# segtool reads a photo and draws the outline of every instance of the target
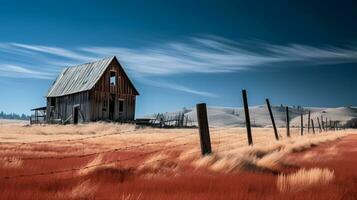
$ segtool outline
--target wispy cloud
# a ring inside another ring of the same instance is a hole
[[[13,65],[4,64],[0,65],[0,76],[10,77],[25,78],[47,79],[52,79],[50,78],[54,75],[53,74],[45,72],[42,72],[36,71],[26,68],[19,66]]]
[[[87,62],[92,60],[95,59],[95,58],[78,53],[74,51],[69,50],[62,48],[50,46],[36,45],[32,45],[16,43],[11,43],[11,45],[18,48],[19,49],[30,50],[28,51],[38,52],[46,54],[49,54],[65,58],[70,59],[74,59],[72,60]]]
[[[150,85],[155,87],[171,89],[183,92],[201,96],[208,97],[218,97],[217,95],[213,94],[213,93],[196,90],[189,87],[177,84],[171,83],[166,81],[158,80],[157,79],[154,81],[144,78],[143,78],[139,81],[147,85]]]
[[[13,43],[0,43],[0,71],[2,76],[34,78],[45,79],[54,79],[56,74],[62,67],[92,61],[96,59],[113,55],[117,56],[127,71],[137,79],[145,78],[147,80],[153,77],[187,73],[219,73],[238,72],[244,70],[258,69],[263,66],[266,67],[284,63],[284,67],[290,64],[298,63],[302,65],[306,64],[321,65],[335,63],[352,63],[357,62],[357,46],[312,46],[300,44],[292,44],[278,45],[265,42],[253,43],[241,43],[217,36],[206,35],[199,37],[192,37],[188,38],[184,41],[171,41],[151,44],[136,48],[128,48],[117,46],[95,46],[59,47],[33,44]],[[199,91],[183,86],[171,83],[154,85],[182,91],[203,96],[209,96],[212,94]]]
[[[129,70],[136,74],[147,75],[163,75],[185,73],[218,73],[235,72],[252,69],[258,69],[262,66],[272,66],[272,64],[287,63],[298,63],[319,65],[335,63],[357,62],[357,46],[344,47],[326,46],[317,47],[305,45],[297,44],[278,45],[267,43],[240,43],[224,38],[213,36],[206,36],[204,37],[192,37],[186,42],[170,42],[150,47],[135,49],[131,49],[119,47],[100,47],[96,46],[90,47],[80,48],[81,51],[93,54],[98,56],[117,55]]]
[[[263,47],[272,54],[280,57],[282,61],[289,62],[293,62],[297,61],[304,62],[312,64],[323,64],[336,63],[353,62],[357,62],[357,46],[351,46],[347,48],[336,47],[334,46],[317,47],[305,45],[297,44],[292,44],[284,46],[282,45],[264,44]]]

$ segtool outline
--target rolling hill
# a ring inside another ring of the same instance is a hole
[[[298,107],[289,107],[289,112],[290,122],[291,126],[300,126],[300,116],[302,112],[303,114],[304,124],[307,124],[307,120],[309,111],[311,112],[311,118],[315,120],[318,116],[319,118],[323,115],[324,121],[327,117],[328,120],[336,120],[343,124],[352,119],[357,118],[357,108],[355,107],[322,108],[314,107],[306,107],[302,108]],[[245,126],[245,120],[244,109],[239,107],[238,108],[228,107],[208,107],[207,110],[209,123],[211,127],[234,126]],[[252,126],[259,127],[267,127],[271,126],[271,122],[268,110],[266,105],[261,105],[257,106],[253,106],[249,108],[250,113],[250,117]],[[277,127],[284,127],[286,123],[286,115],[284,106],[272,106],[272,110],[275,120]],[[181,111],[162,113],[167,118],[171,118],[183,112],[185,117],[187,117],[193,121],[197,121],[196,112],[196,108],[186,108]],[[157,115],[150,115],[146,117],[154,118]]]

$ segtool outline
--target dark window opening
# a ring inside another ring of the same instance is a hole
[[[55,98],[51,98],[50,101],[50,106],[55,106]]]
[[[124,106],[124,101],[123,100],[119,100],[119,112],[123,112]]]
[[[114,71],[110,71],[110,84],[111,86],[115,86],[117,81],[115,80],[117,79],[116,76],[116,72]]]

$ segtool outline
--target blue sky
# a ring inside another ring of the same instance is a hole
[[[0,109],[6,112],[29,113],[30,108],[45,105],[44,96],[60,70],[64,67],[91,61],[112,55],[116,55],[140,92],[137,103],[137,115],[176,110],[185,107],[191,107],[200,102],[205,102],[211,106],[242,106],[241,89],[247,89],[250,105],[263,104],[266,97],[270,97],[272,104],[281,104],[331,107],[356,105],[357,93],[357,84],[355,79],[357,72],[357,28],[355,24],[357,19],[356,4],[352,1],[324,1],[323,5],[316,1],[208,1],[152,1],[74,1],[2,1],[0,9]]]

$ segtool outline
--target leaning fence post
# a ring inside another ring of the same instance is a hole
[[[311,111],[309,111],[308,116],[308,128],[307,126],[308,130],[308,134],[309,133],[310,127],[310,117]]]
[[[211,148],[211,144],[209,130],[207,115],[207,110],[206,105],[205,103],[201,103],[196,105],[197,115],[198,124],[199,128],[200,141],[201,147],[201,151],[202,155],[206,155],[211,153],[212,152]]]
[[[314,123],[312,118],[311,121],[311,122],[313,134],[315,134]]]
[[[247,98],[246,90],[242,90],[243,103],[244,105],[245,117],[247,133],[248,143],[249,145],[253,145],[252,135],[251,130],[250,118],[249,114],[249,110]]]
[[[320,121],[318,116],[317,118],[319,129],[319,131],[322,132]]]
[[[304,130],[303,121],[303,112],[301,112],[301,127],[300,125],[301,129],[301,136],[303,136],[303,128]]]
[[[270,104],[269,99],[266,99],[266,101],[269,112],[273,127],[276,140],[279,140],[279,135],[278,137],[277,129],[275,123],[274,117],[272,112]]]
[[[287,133],[287,137],[290,137],[290,130],[289,119],[290,121],[289,116],[289,109],[287,105],[286,108],[286,125]]]

